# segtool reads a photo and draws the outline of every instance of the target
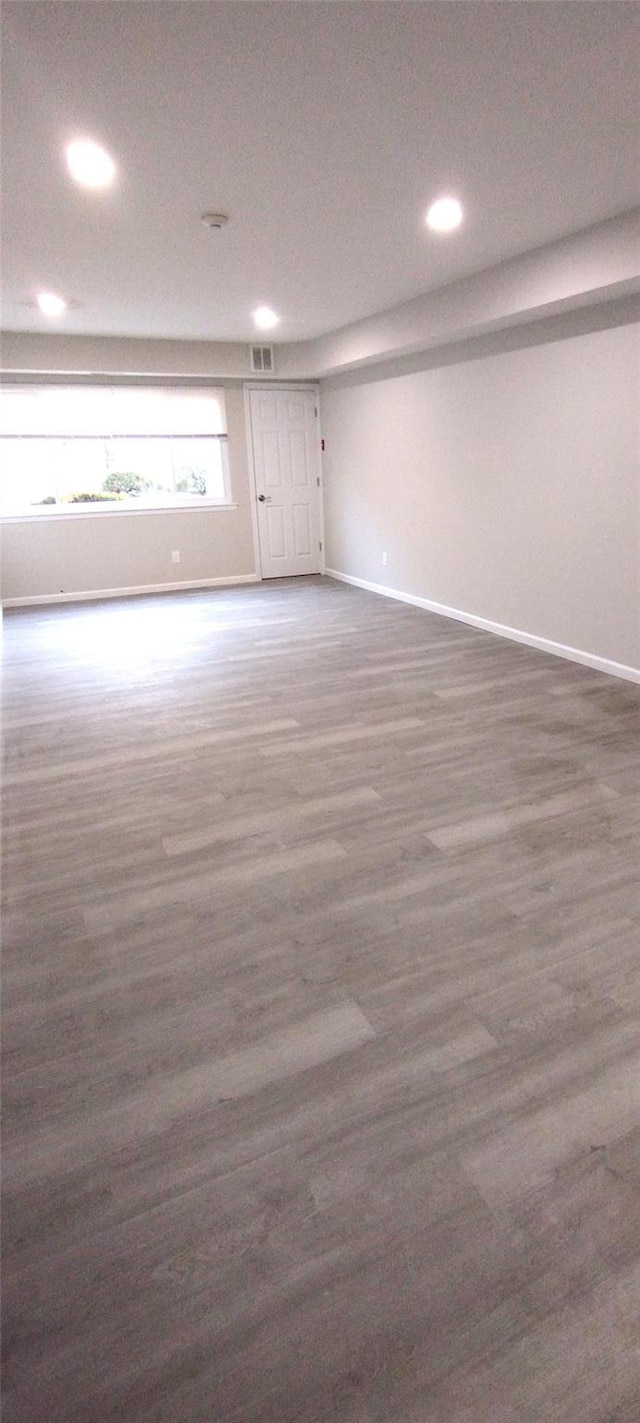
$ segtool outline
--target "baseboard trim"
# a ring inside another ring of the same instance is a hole
[[[640,670],[623,664],[513,628],[492,621],[421,597],[394,589],[326,567],[326,576],[383,596],[419,607],[430,612],[452,619],[564,659],[578,663],[612,676],[640,684]]]
[[[219,578],[126,587],[38,595],[26,597],[4,599],[3,604],[4,609],[60,603],[89,601],[99,601],[112,598],[130,597],[134,596],[251,584],[261,581],[256,573]]]

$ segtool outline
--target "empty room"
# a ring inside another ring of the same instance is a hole
[[[5,1423],[639,1423],[640,1405],[640,3],[464,0],[5,0],[2,18],[2,383],[0,391],[0,501],[2,638],[3,1416]]]

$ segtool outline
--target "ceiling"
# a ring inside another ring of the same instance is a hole
[[[633,3],[432,3],[428,0],[361,0],[246,3],[188,0],[136,3],[5,0],[3,62],[3,326],[12,330],[238,341],[253,337],[252,308],[266,301],[282,315],[276,338],[287,342],[313,338],[632,208],[640,201],[640,5]],[[117,160],[118,182],[108,191],[93,194],[73,186],[64,163],[64,144],[78,134],[99,140]],[[458,233],[438,238],[424,228],[427,203],[443,192],[455,192],[464,204],[467,219]],[[36,292],[44,288],[66,296],[70,309],[54,325],[33,306]],[[202,227],[200,213],[213,208],[229,212],[229,226],[217,234]]]

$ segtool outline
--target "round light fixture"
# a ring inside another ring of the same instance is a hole
[[[114,161],[106,151],[98,144],[88,139],[77,139],[68,144],[66,150],[68,168],[74,180],[82,186],[94,189],[100,189],[108,186],[114,179],[116,170]]]
[[[66,309],[67,304],[63,298],[50,292],[40,292],[37,297],[37,303],[39,308],[43,315],[52,318],[60,316]]]
[[[256,326],[262,330],[268,330],[273,328],[279,324],[280,318],[271,308],[265,305],[262,305],[253,312],[253,319]]]
[[[454,197],[440,197],[430,205],[426,217],[426,223],[431,230],[441,233],[447,233],[456,229],[462,223],[463,211],[460,202]]]

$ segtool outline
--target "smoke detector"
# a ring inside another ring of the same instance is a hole
[[[228,223],[229,219],[228,215],[217,212],[207,212],[201,215],[201,221],[207,228],[214,229],[221,229]]]

